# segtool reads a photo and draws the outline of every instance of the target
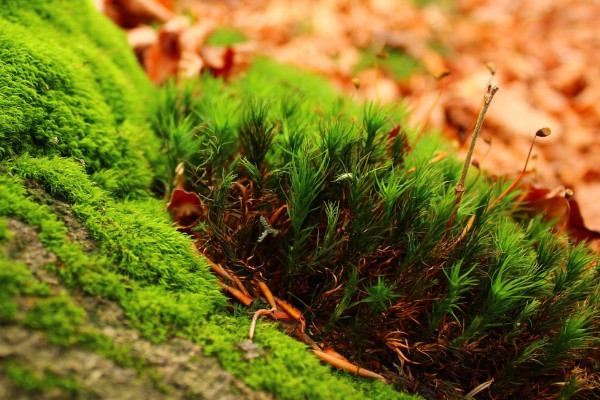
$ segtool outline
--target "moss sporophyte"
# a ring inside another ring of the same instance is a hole
[[[119,31],[84,2],[63,0],[21,2],[0,0],[0,175],[0,241],[7,244],[7,217],[34,227],[44,248],[58,258],[52,266],[69,292],[60,294],[29,290],[26,264],[0,256],[2,321],[41,331],[54,346],[81,346],[87,317],[69,298],[77,292],[116,303],[123,310],[128,324],[154,343],[182,337],[202,346],[203,356],[216,355],[222,366],[252,387],[285,399],[372,398],[412,398],[402,391],[417,391],[425,397],[461,398],[486,391],[496,398],[591,398],[598,389],[598,267],[586,246],[554,233],[541,218],[524,218],[513,212],[519,188],[465,171],[460,202],[455,189],[464,170],[447,143],[436,134],[420,133],[407,125],[404,105],[360,104],[337,92],[322,78],[259,58],[243,77],[227,82],[208,76],[155,89],[149,85]],[[194,200],[184,235],[174,228],[162,198],[184,188]],[[78,378],[30,377],[28,367],[15,362],[9,368],[12,381],[77,392]],[[279,322],[255,321],[253,347],[237,345],[247,340],[254,313],[262,308]],[[104,339],[87,337],[89,346],[107,357],[121,357]],[[88,248],[73,235],[69,217],[79,222],[94,245]],[[314,355],[352,371],[381,378],[390,384],[330,369]],[[28,317],[21,315],[14,296],[29,295],[35,305]],[[249,304],[248,308],[220,293],[219,282]],[[55,310],[55,318],[36,318],[47,310]],[[312,346],[288,337],[282,327]]]

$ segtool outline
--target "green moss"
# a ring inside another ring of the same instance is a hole
[[[306,350],[306,345],[291,339],[277,328],[275,324],[267,322],[259,322],[255,342],[265,350],[265,356],[248,362],[244,360],[245,353],[237,347],[236,343],[246,340],[249,326],[248,319],[220,315],[212,317],[209,323],[190,334],[193,339],[202,344],[205,352],[217,356],[226,369],[239,376],[243,376],[246,383],[252,387],[269,391],[287,399],[334,399],[338,398],[351,399],[377,398],[386,399],[416,399],[421,398],[397,392],[390,386],[377,381],[354,377],[349,374],[338,374],[328,367],[323,366],[316,357]]]
[[[179,234],[159,217],[158,223],[163,223],[165,228],[153,232],[154,243],[164,241],[161,246],[178,248],[183,252],[177,262],[185,261],[184,265],[196,265],[196,274],[205,280],[195,279],[187,283],[195,286],[180,287],[186,280],[174,286],[171,279],[150,280],[132,274],[129,279],[126,268],[130,264],[119,257],[112,260],[102,256],[86,255],[78,244],[67,241],[65,225],[57,220],[50,207],[40,205],[29,198],[19,179],[0,177],[0,212],[15,216],[40,229],[40,241],[63,262],[58,272],[73,286],[80,285],[89,293],[118,301],[134,325],[150,340],[163,341],[172,334],[182,335],[206,346],[206,351],[217,356],[226,367],[255,388],[272,391],[284,398],[331,398],[336,391],[350,398],[364,398],[366,391],[357,390],[349,378],[337,378],[327,372],[328,368],[323,365],[299,343],[280,332],[272,325],[262,329],[259,343],[269,349],[272,359],[254,362],[251,369],[245,368],[244,353],[234,345],[246,337],[249,320],[244,314],[236,318],[214,315],[224,311],[224,298],[219,294],[205,265],[195,258],[189,246],[189,240]],[[72,210],[84,210],[92,224],[103,226],[117,226],[129,235],[118,241],[106,234],[97,236],[97,241],[112,243],[112,252],[122,253],[139,233],[134,227],[139,227],[139,218],[120,218],[124,210],[116,211],[122,207],[132,213],[138,210],[138,217],[142,217],[140,206],[149,203],[139,201],[118,205],[105,198],[102,189],[93,190],[93,183],[85,179],[77,185],[65,186],[43,167],[44,159],[38,159],[36,163],[28,164],[23,159],[18,162],[24,175],[35,178],[49,186],[48,190],[58,196],[73,199],[77,198],[82,185],[89,185],[86,190],[98,196],[82,196],[80,200],[99,204],[96,208],[75,202]],[[92,337],[77,339],[78,313],[70,307],[68,301],[59,299],[42,300],[28,319],[30,325],[53,333],[52,340],[60,344],[82,341],[110,358],[122,350],[115,349],[103,339]],[[34,324],[34,316],[49,308],[56,308],[59,317],[43,319]],[[145,247],[145,252],[134,258],[138,263],[145,255],[159,261],[162,257],[148,253],[156,251],[153,243]],[[377,389],[384,394],[379,398],[404,398],[402,394],[393,391],[391,386]],[[31,176],[24,165],[33,165],[38,174]],[[187,276],[186,271],[174,271],[174,276]],[[368,386],[379,387],[380,383],[370,382]],[[53,165],[52,160],[46,160],[48,169]],[[169,268],[181,267],[176,261]],[[115,270],[113,262],[122,267]],[[152,201],[149,209],[156,210]],[[162,231],[167,237],[158,236]]]
[[[11,233],[8,229],[8,223],[6,219],[4,218],[0,218],[0,244],[1,244],[11,238]]]
[[[51,293],[50,287],[45,282],[37,281],[32,279],[28,285],[24,288],[23,293],[27,295],[39,297],[48,297]]]
[[[0,252],[0,324],[14,320],[19,307],[11,298],[22,291],[26,285],[31,276],[30,271],[24,263],[11,261],[5,258],[3,254]]]
[[[7,56],[0,61],[4,84],[12,93],[2,99],[2,171],[21,178],[0,177],[0,212],[39,228],[39,237],[45,247],[59,258],[56,270],[70,288],[82,287],[87,293],[118,301],[133,325],[152,341],[163,341],[174,334],[187,336],[201,343],[223,343],[209,348],[224,364],[253,387],[268,390],[284,398],[312,397],[329,399],[337,392],[351,398],[364,398],[366,393],[347,378],[336,378],[299,344],[270,326],[265,330],[275,336],[268,344],[275,363],[257,362],[250,371],[244,367],[243,352],[230,348],[246,336],[248,319],[245,315],[227,319],[227,329],[215,315],[225,312],[225,301],[205,263],[195,256],[190,240],[177,233],[164,209],[164,202],[155,200],[115,201],[113,197],[144,196],[151,174],[147,159],[158,160],[157,141],[148,135],[143,100],[150,90],[130,54],[125,54],[122,35],[92,14],[88,6],[73,2],[33,2],[27,7],[19,7],[16,1],[4,1],[0,14],[0,43]],[[63,299],[41,299],[26,320],[27,325],[48,331],[50,340],[63,345],[81,340],[107,357],[131,361],[103,339],[78,336],[79,314]],[[285,86],[302,78],[307,87],[297,88],[294,97],[302,99],[315,93],[323,100],[322,107],[338,110],[354,106],[328,86],[323,79],[300,73],[294,69],[259,60],[249,77],[241,83],[267,95],[274,79]],[[66,227],[54,214],[53,197],[72,204],[72,210],[98,245],[97,253],[87,255],[79,245],[68,240]],[[236,94],[216,81],[205,81],[208,94],[205,98],[203,113],[217,113],[220,123],[233,125],[236,117],[225,98]],[[320,113],[304,101],[297,101],[304,108],[290,116],[290,127],[303,125],[302,110],[316,122]],[[22,179],[40,182],[52,199],[25,190]],[[54,317],[35,321],[42,311],[55,307],[58,314]],[[403,397],[386,386],[384,398]]]
[[[43,330],[51,343],[64,346],[74,343],[74,339],[79,327],[84,321],[85,312],[82,308],[75,306],[69,299],[64,295],[60,297],[38,300],[32,309],[28,312],[23,321],[24,325],[34,329]]]
[[[29,195],[18,178],[0,177],[0,211],[40,228],[39,237],[43,244],[61,260],[58,271],[71,287],[80,286],[88,293],[117,301],[121,304],[134,327],[139,329],[150,340],[163,341],[172,334],[183,335],[208,346],[208,351],[217,356],[225,366],[252,386],[264,390],[270,390],[284,398],[297,398],[298,392],[314,398],[330,398],[335,389],[355,398],[365,397],[362,390],[356,391],[353,384],[332,376],[302,345],[270,326],[264,335],[276,335],[267,344],[274,355],[274,363],[260,362],[250,370],[244,368],[243,353],[234,346],[247,335],[248,318],[244,315],[234,318],[223,317],[214,319],[208,316],[224,310],[224,300],[205,264],[194,256],[189,239],[180,235],[171,227],[165,212],[155,201],[114,202],[84,174],[82,166],[67,159],[34,159],[25,155],[16,160],[14,172],[39,182],[56,197],[69,200],[73,204],[72,208],[101,247],[98,254],[87,255],[80,246],[67,240],[65,227],[53,213],[52,206],[42,206]],[[59,321],[53,318],[35,326],[59,332],[51,339],[60,343],[73,342],[77,324],[65,317],[73,313],[63,312]],[[388,386],[385,398],[403,397]],[[290,380],[296,384],[279,383],[273,376]],[[304,376],[298,386],[298,370]],[[157,218],[153,216],[158,212],[163,214]],[[315,386],[315,382],[326,382]]]
[[[67,398],[74,398],[80,391],[80,387],[77,381],[71,378],[60,377],[49,372],[42,374],[37,373],[24,366],[12,361],[7,361],[4,366],[7,375],[15,385],[23,389],[31,394],[47,392],[52,389],[62,389],[61,394]]]
[[[22,154],[72,157],[85,163],[87,172],[94,175],[98,182],[118,196],[142,195],[150,183],[152,177],[143,154],[153,152],[151,136],[147,135],[146,112],[143,101],[150,97],[151,89],[123,40],[123,34],[96,13],[90,2],[62,1],[31,1],[24,7],[20,1],[2,0],[0,4],[0,86],[4,89],[0,101],[0,159]]]

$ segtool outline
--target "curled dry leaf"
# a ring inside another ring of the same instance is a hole
[[[185,17],[177,17],[172,19],[161,28],[158,34],[158,39],[156,43],[146,50],[143,57],[143,64],[147,74],[151,81],[157,84],[164,82],[177,73],[182,52],[179,40],[181,33],[191,26],[189,20]]]
[[[205,64],[203,60],[197,53],[191,52],[186,52],[181,55],[179,60],[177,68],[178,76],[182,77],[186,79],[190,79],[194,77],[199,76],[200,72]]]
[[[225,48],[216,48],[216,50],[212,50],[211,60],[208,59],[207,52],[211,51],[209,47],[204,47],[202,53],[208,65],[214,76],[219,77],[227,78],[232,75],[236,62],[235,58],[236,54],[233,47],[229,46]]]
[[[212,33],[216,26],[215,22],[209,19],[203,19],[198,22],[188,27],[181,31],[178,40],[180,51],[180,60],[177,71],[178,75],[188,79],[199,75],[203,67],[206,67],[206,62],[201,53],[202,47],[208,36]]]
[[[216,22],[210,19],[204,19],[192,25],[186,17],[178,17],[172,19],[160,29],[157,40],[143,54],[143,64],[150,79],[155,83],[163,83],[172,76],[176,76],[187,79],[199,76],[202,70],[208,69],[217,77],[229,77],[232,73],[236,64],[245,65],[243,58],[236,58],[237,54],[233,47],[205,46],[205,42],[217,26]]]
[[[600,232],[588,228],[587,224],[584,220],[579,203],[573,198],[568,199],[570,207],[568,228],[570,233],[579,240],[585,240],[589,242],[596,251],[600,251]]]
[[[172,0],[105,0],[101,5],[99,0],[96,2],[99,8],[103,11],[120,26],[124,28],[132,28],[143,23],[147,23],[152,21],[165,22],[174,17]]]
[[[541,214],[548,220],[557,221],[557,229],[566,231],[573,237],[581,241],[588,241],[596,250],[600,249],[600,232],[589,229],[586,225],[581,212],[580,207],[571,190],[563,187],[558,187],[553,190],[531,186],[527,190],[523,200],[526,209],[535,214]]]
[[[200,197],[195,193],[186,191],[182,189],[175,189],[172,194],[170,202],[167,205],[167,209],[172,213],[174,221],[183,229],[187,229],[194,225],[199,219],[203,219],[206,215],[206,209]]]

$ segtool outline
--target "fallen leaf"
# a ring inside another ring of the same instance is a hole
[[[186,191],[182,189],[175,189],[172,193],[170,202],[167,205],[167,209],[172,213],[174,221],[183,229],[187,229],[194,225],[200,219],[205,218],[207,211],[200,197],[195,193]]]
[[[531,186],[526,189],[526,194],[523,199],[523,203],[526,209],[535,214],[542,214],[546,220],[556,221],[556,228],[560,231],[565,230],[573,237],[579,241],[587,241],[598,249],[598,244],[600,244],[600,232],[590,229],[586,224],[582,215],[580,207],[571,190],[563,187],[558,187],[553,190]]]
[[[120,26],[124,28],[132,28],[143,23],[147,23],[152,21],[165,22],[174,17],[172,0],[105,0],[103,5],[100,6],[108,16]]]
[[[170,21],[160,29],[157,42],[149,48],[144,54],[143,63],[145,70],[152,82],[159,84],[164,82],[177,73],[180,57],[181,59],[181,49],[179,43],[179,36],[189,25],[187,18],[175,18]]]

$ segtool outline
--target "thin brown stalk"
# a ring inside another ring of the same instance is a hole
[[[226,291],[234,297],[243,304],[247,306],[251,305],[253,301],[253,299],[237,289],[229,286],[222,282],[218,280],[217,279],[217,284],[224,290]]]
[[[488,206],[487,211],[491,209],[500,202],[500,200],[510,193],[520,182],[524,176],[526,172],[529,160],[537,137],[545,137],[550,136],[551,132],[549,128],[545,127],[538,130],[534,136],[529,149],[525,164],[523,169],[517,178],[513,182],[493,203]]]
[[[486,93],[484,96],[482,105],[473,133],[470,145],[459,181],[455,187],[456,198],[454,211],[446,226],[446,233],[444,238],[444,242],[448,239],[451,229],[455,222],[459,206],[462,200],[466,187],[465,183],[466,177],[471,161],[476,141],[482,126],[485,115],[495,94],[499,88],[496,82],[492,82],[488,84]]]
[[[465,183],[466,177],[470,164],[476,141],[481,129],[485,115],[495,94],[499,88],[495,82],[491,82],[488,86],[480,112],[473,133],[470,145],[464,164],[460,179],[455,188],[456,193],[461,196],[466,189]]]
[[[320,359],[325,362],[335,367],[355,374],[360,376],[377,379],[385,383],[387,383],[386,379],[381,375],[372,371],[362,368],[345,360],[340,359],[335,356],[326,353],[322,351],[312,350],[315,355]]]
[[[250,341],[252,341],[254,336],[256,324],[259,317],[265,315],[271,314],[271,310],[264,309],[260,309],[255,312],[253,316],[249,331],[249,335],[248,336]]]
[[[449,84],[448,79],[441,87],[436,97],[430,107],[424,119],[423,123],[419,132],[415,140],[414,139],[414,144],[418,143],[424,132],[426,128],[429,123],[433,111],[439,102],[442,96],[446,90]],[[450,75],[450,71],[445,71],[437,77],[435,78],[439,81],[446,77]]]
[[[274,297],[272,293],[268,287],[264,282],[260,281],[257,281],[258,285],[265,299],[271,305],[272,309],[277,310],[277,306]]]

